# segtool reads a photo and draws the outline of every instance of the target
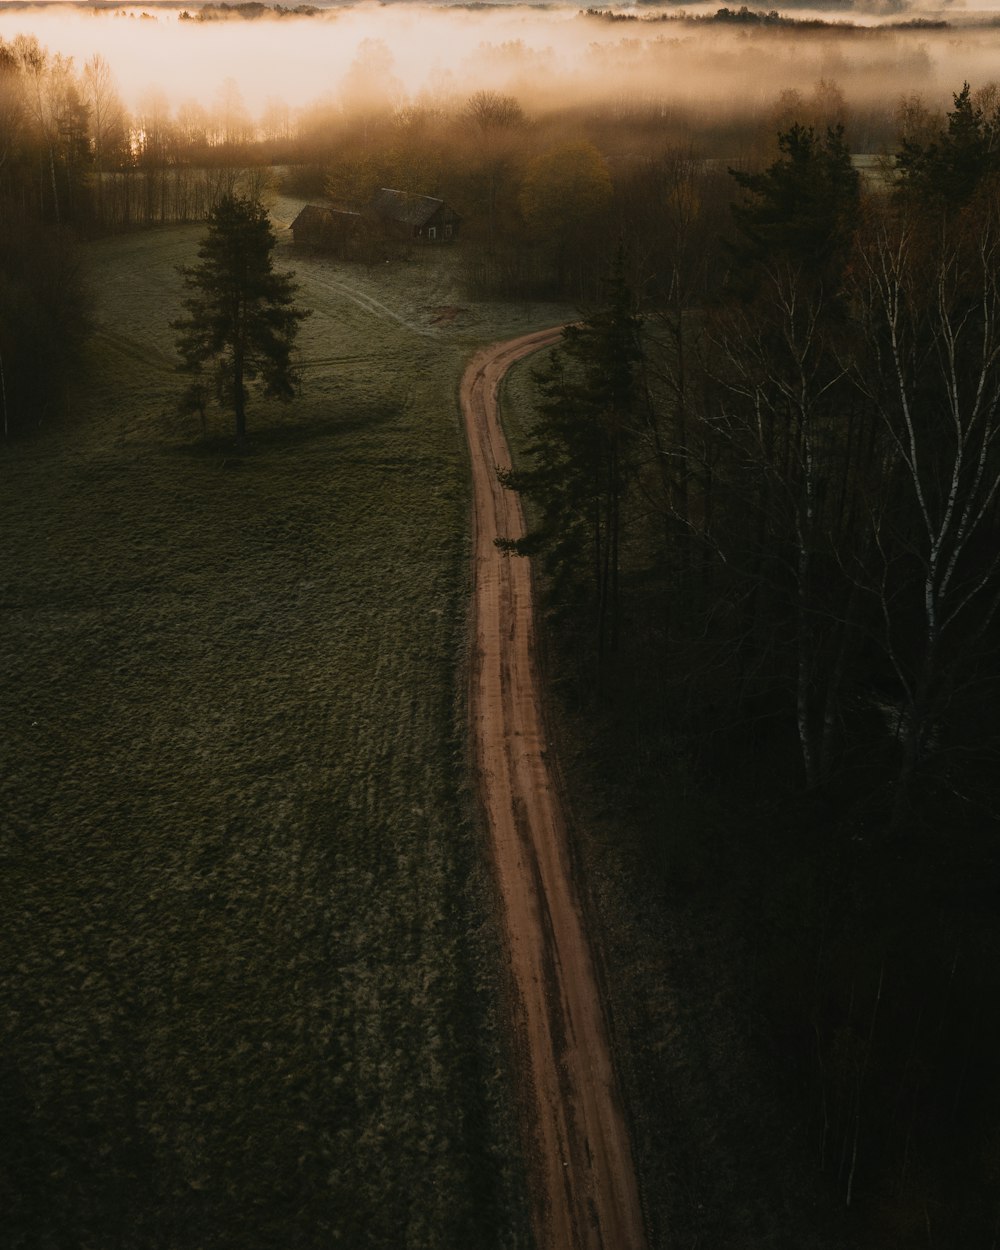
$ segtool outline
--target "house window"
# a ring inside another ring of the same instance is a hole
[[[451,240],[453,233],[453,228],[451,224],[446,224],[444,227],[444,236],[445,240]]]
[[[427,236],[429,240],[436,240],[436,227],[431,226],[427,228]]]

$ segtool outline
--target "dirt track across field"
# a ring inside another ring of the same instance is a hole
[[[506,932],[514,989],[515,1026],[525,1065],[522,1075],[538,1250],[644,1250],[646,1242],[630,1143],[614,1075],[600,994],[573,877],[558,789],[550,773],[535,650],[531,574],[528,560],[504,555],[494,545],[495,537],[519,538],[525,529],[518,495],[501,487],[494,469],[511,464],[498,413],[497,393],[503,375],[514,362],[557,341],[561,331],[556,327],[483,350],[470,362],[461,382],[461,399],[470,446],[474,487],[474,646],[471,697],[472,730],[481,797],[492,836],[494,863],[506,910]]]

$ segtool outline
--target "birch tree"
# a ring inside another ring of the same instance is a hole
[[[1000,447],[997,440],[1000,399],[1000,207],[995,198],[965,219],[939,223],[929,234],[910,218],[878,217],[863,242],[856,271],[857,301],[867,350],[859,361],[858,377],[884,426],[888,457],[887,490],[873,518],[880,573],[875,589],[882,621],[884,645],[901,692],[897,813],[901,810],[921,758],[930,748],[932,731],[994,621],[1000,599],[1000,548],[997,541]]]
[[[832,347],[824,302],[814,291],[811,296],[798,270],[779,263],[770,270],[761,295],[767,294],[768,315],[762,319],[760,303],[730,313],[715,346],[720,376],[720,402],[710,419],[727,451],[729,529],[726,554],[743,578],[749,617],[745,644],[760,655],[770,651],[772,680],[785,682],[786,661],[774,652],[788,648],[799,746],[806,783],[812,787],[828,779],[834,759],[844,668],[851,639],[857,630],[856,604],[845,590],[840,567],[855,556],[858,541],[849,517],[839,506],[838,483],[852,472],[847,372]]]
[[[853,542],[834,488],[851,470],[851,415],[846,368],[840,360],[839,343],[849,332],[844,316],[843,277],[858,211],[858,185],[841,130],[828,130],[824,138],[797,124],[778,137],[780,158],[760,173],[731,172],[746,195],[733,211],[740,234],[733,248],[735,283],[739,296],[714,324],[714,369],[719,381],[719,402],[706,419],[726,449],[725,489],[729,516],[721,555],[740,584],[746,624],[741,650],[759,685],[792,686],[799,747],[807,785],[816,785],[828,779],[833,761],[841,689],[848,648],[855,629],[853,601],[841,595],[838,563]]]
[[[85,63],[82,75],[83,96],[89,111],[89,123],[96,177],[96,208],[98,220],[106,226],[105,195],[105,177],[108,172],[119,168],[126,161],[128,150],[128,118],[109,65],[98,53]]]

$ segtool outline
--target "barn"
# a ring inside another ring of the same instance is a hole
[[[362,225],[363,217],[359,212],[309,204],[305,206],[291,224],[294,242],[299,245],[306,245],[340,251],[345,249]]]

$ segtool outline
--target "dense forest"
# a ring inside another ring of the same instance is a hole
[[[687,159],[661,169],[660,234],[624,231],[604,301],[572,328],[536,380],[539,406],[522,465],[508,481],[535,501],[537,529],[514,550],[541,554],[568,713],[647,856],[671,891],[681,882],[729,899],[734,961],[747,938],[748,1009],[791,1083],[820,1170],[842,1203],[882,1229],[872,1244],[904,1245],[924,1221],[933,1246],[987,1245],[995,1227],[998,1089],[988,1040],[996,1026],[998,743],[996,727],[1000,382],[997,123],[993,94],[961,89],[944,120],[901,138],[893,169],[866,189],[852,163],[843,129],[793,125],[779,134],[776,158],[758,171],[729,170],[731,210],[710,216],[714,176]],[[634,251],[642,239],[652,282],[638,299]],[[714,813],[691,820],[692,789]]]
[[[1000,90],[961,84],[944,111],[915,95],[854,107],[830,79],[722,114],[622,97],[614,104],[537,109],[497,90],[407,99],[383,45],[362,46],[342,98],[293,113],[277,99],[256,119],[229,82],[214,109],[172,105],[156,91],[130,112],[99,55],[80,67],[22,37],[0,45],[0,385],[4,437],[27,436],[42,420],[71,419],[66,402],[88,325],[80,238],[201,219],[225,193],[260,196],[272,185],[339,206],[361,205],[384,185],[442,197],[463,215],[460,249],[468,295],[576,300],[581,318],[535,376],[536,411],[509,484],[532,502],[535,531],[510,553],[537,557],[546,595],[549,659],[562,713],[612,802],[629,795],[623,831],[664,893],[715,891],[726,903],[757,1041],[783,1068],[815,1169],[832,1202],[860,1213],[854,1233],[865,1245],[995,1246],[1000,1182],[1000,1086],[996,1071],[1000,777],[995,706],[1000,668]],[[699,818],[672,819],[678,786]],[[851,151],[884,154],[860,171]],[[491,55],[531,59],[514,46]]]

